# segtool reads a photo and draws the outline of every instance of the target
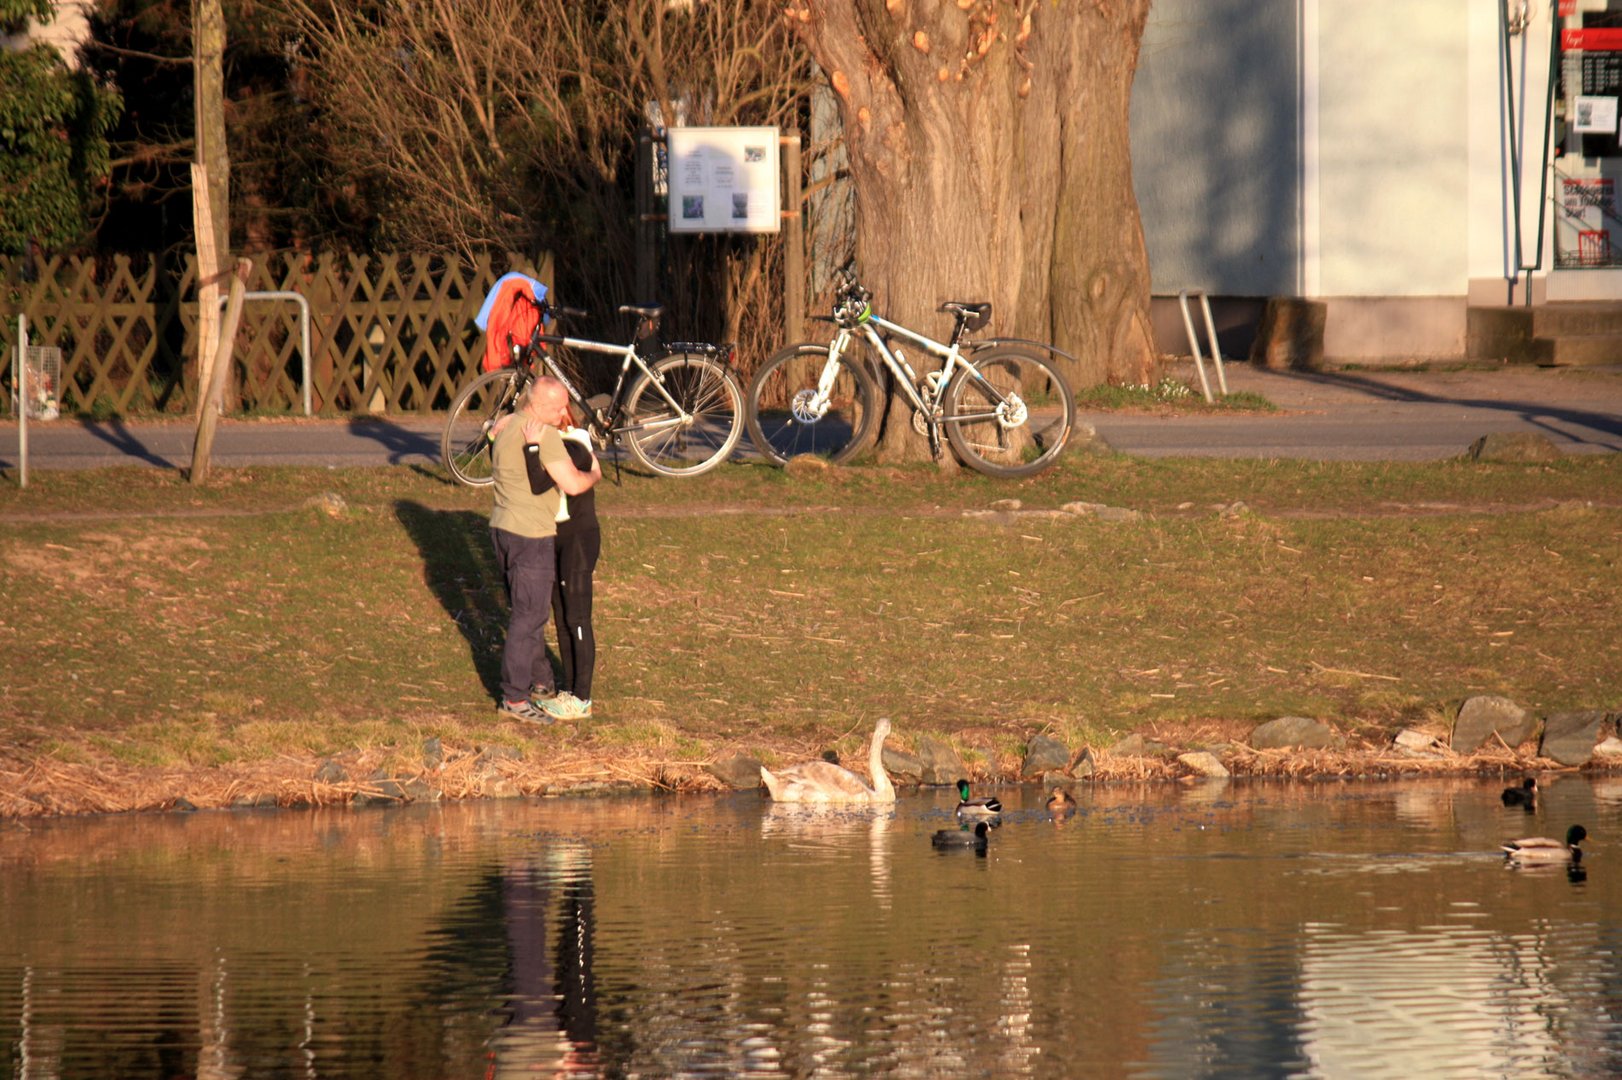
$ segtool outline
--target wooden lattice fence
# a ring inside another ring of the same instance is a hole
[[[492,283],[510,268],[552,281],[549,256],[534,262],[512,254],[465,259],[423,255],[322,255],[279,252],[255,258],[248,292],[297,292],[310,308],[310,397],[316,414],[417,413],[447,408],[456,391],[477,373],[484,345],[472,321]],[[9,389],[0,399],[0,412],[10,413],[19,314],[26,315],[30,344],[61,348],[62,380],[59,397],[64,414],[114,415],[191,412],[196,399],[196,300],[194,259],[151,255],[119,255],[94,259],[71,257],[32,261],[0,256],[0,383]],[[303,411],[300,306],[291,300],[248,300],[235,344],[229,411],[286,413]]]

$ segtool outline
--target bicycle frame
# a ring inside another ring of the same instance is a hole
[[[844,354],[852,336],[858,334],[875,349],[912,406],[926,417],[929,423],[935,424],[940,401],[947,385],[959,364],[968,365],[957,343],[946,344],[892,322],[876,314],[871,314],[854,328],[840,326],[829,349],[830,359],[818,387],[818,402],[824,402],[832,389],[832,380],[837,374],[837,359]],[[884,339],[884,334],[902,338],[945,360],[939,371],[929,372],[922,380],[899,350],[892,350]],[[929,386],[927,397],[921,395],[917,388],[920,380]]]
[[[563,371],[550,352],[544,350],[540,355],[549,373],[564,385],[572,401],[581,409],[588,425],[604,443],[612,442],[621,434],[664,429],[691,424],[694,418],[666,389],[662,380],[652,372],[635,344],[619,345],[559,335],[536,333],[531,342],[558,345],[571,349],[620,357],[621,363],[607,409],[600,414],[589,407],[584,396]],[[617,425],[633,364],[675,412],[673,417],[650,423],[621,427]],[[711,352],[714,346],[704,346]]]
[[[954,342],[944,343],[870,312],[855,328],[840,326],[829,349],[830,362],[825,366],[812,407],[819,410],[825,408],[838,371],[838,362],[854,333],[858,333],[877,351],[910,404],[924,420],[931,435],[932,446],[941,421],[941,402],[948,386],[959,365],[985,385],[995,400],[1005,400],[1005,396],[982,377],[963,354],[961,333],[954,333]],[[938,370],[927,372],[921,380],[899,349],[892,350],[884,340],[884,334],[900,337],[943,359],[944,363]],[[995,418],[995,411],[960,415],[953,418],[957,422],[974,422]],[[917,388],[920,380],[928,386],[927,394],[921,394]],[[974,342],[973,347],[983,347],[986,342]]]

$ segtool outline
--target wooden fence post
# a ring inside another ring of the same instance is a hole
[[[229,297],[219,339],[213,351],[214,357],[210,381],[205,392],[201,394],[201,409],[196,430],[189,480],[194,485],[201,485],[207,481],[213,439],[221,409],[220,405],[231,364],[234,341],[240,320],[247,280],[252,271],[253,263],[244,257],[237,262],[230,286]]]
[[[801,212],[801,141],[798,135],[781,137],[786,193],[786,208],[782,216],[783,224],[785,289],[784,294],[785,340],[791,343],[805,340],[805,273],[803,216]]]

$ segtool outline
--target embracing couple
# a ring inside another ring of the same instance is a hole
[[[595,644],[591,621],[593,572],[600,552],[600,534],[592,490],[602,475],[587,433],[574,426],[566,389],[558,380],[545,376],[532,382],[517,406],[492,432],[493,507],[490,520],[493,549],[505,583],[511,609],[501,667],[501,713],[539,724],[590,717]],[[555,681],[543,634],[549,611],[555,615],[562,680]]]

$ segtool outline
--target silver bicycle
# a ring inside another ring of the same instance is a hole
[[[640,329],[631,343],[624,345],[545,333],[543,327],[554,318],[583,318],[585,311],[552,307],[542,301],[540,319],[528,343],[514,346],[514,364],[480,376],[462,390],[452,405],[442,436],[442,457],[453,478],[466,485],[481,486],[492,483],[489,434],[500,417],[513,410],[528,384],[538,375],[552,375],[564,384],[574,410],[600,449],[624,444],[641,464],[658,475],[693,477],[725,462],[741,437],[742,388],[730,365],[732,347],[693,342],[657,343],[661,306],[622,306],[619,312],[636,317]],[[587,398],[553,352],[560,349],[609,355],[621,359],[612,394]]]
[[[947,302],[938,309],[955,317],[950,341],[942,342],[879,316],[872,308],[870,295],[848,265],[840,270],[830,317],[837,330],[831,342],[793,344],[770,357],[754,376],[747,395],[746,420],[755,448],[777,465],[807,453],[837,464],[859,453],[874,436],[883,405],[882,372],[876,373],[868,356],[877,357],[911,410],[911,424],[939,456],[942,431],[959,459],[978,471],[996,477],[1025,477],[1051,466],[1064,451],[1075,425],[1075,403],[1069,384],[1043,353],[1058,354],[1057,348],[1036,342],[996,340],[976,344],[965,339],[990,321],[991,303]],[[905,341],[942,360],[939,368],[918,374],[900,346]],[[871,351],[864,357],[861,342]]]

